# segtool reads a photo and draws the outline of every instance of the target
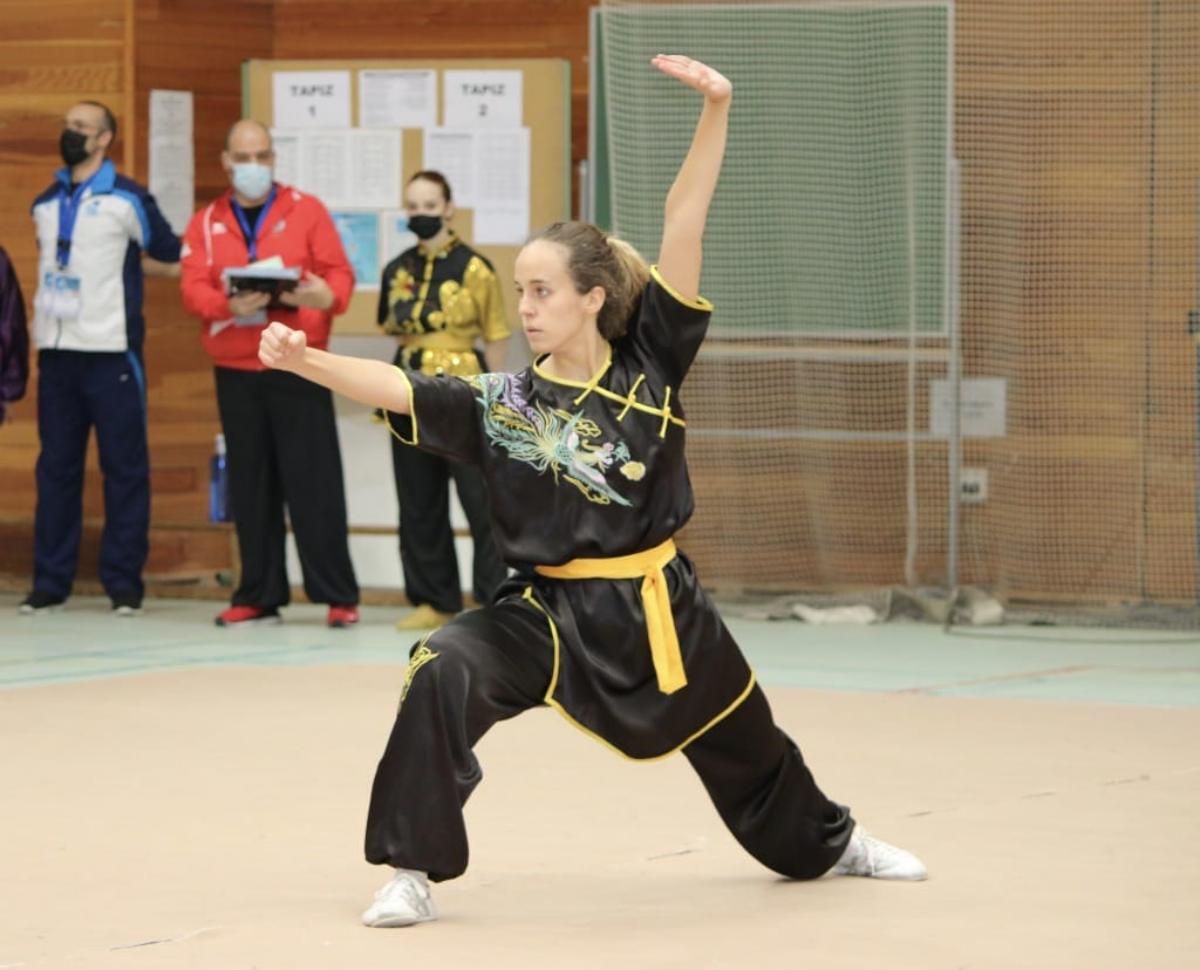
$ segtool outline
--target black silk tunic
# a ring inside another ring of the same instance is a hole
[[[631,758],[651,758],[673,752],[736,707],[754,683],[748,666],[698,582],[691,562],[681,554],[664,568],[688,684],[671,695],[660,693],[652,663],[638,579],[552,579],[532,573],[535,565],[559,565],[575,559],[619,557],[649,549],[671,539],[693,514],[693,500],[684,452],[685,422],[678,390],[705,335],[712,305],[681,300],[654,271],[624,337],[612,343],[609,360],[588,383],[548,376],[537,364],[517,374],[484,374],[465,379],[406,373],[412,384],[412,416],[397,425],[398,435],[425,450],[480,466],[488,483],[494,538],[505,561],[518,571],[517,583],[508,585],[501,598],[546,613],[548,641],[557,652],[556,675],[544,699],[578,725]]]

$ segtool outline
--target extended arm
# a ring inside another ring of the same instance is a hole
[[[709,207],[719,177],[725,148],[732,86],[724,76],[700,62],[681,55],[659,55],[652,60],[656,68],[702,93],[705,99],[689,151],[667,196],[658,266],[663,278],[684,298],[690,300],[698,297],[702,258],[702,240]]]
[[[289,371],[360,403],[401,414],[410,414],[410,385],[395,366],[385,362],[339,355],[307,347],[305,332],[291,329],[274,321],[263,332],[260,342],[259,358],[266,367]]]

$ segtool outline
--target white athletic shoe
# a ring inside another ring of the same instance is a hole
[[[845,875],[869,877],[882,879],[919,881],[927,878],[927,870],[923,863],[913,854],[875,838],[858,826],[854,831],[842,856],[830,871],[833,875]]]
[[[397,869],[392,880],[375,893],[373,903],[362,915],[363,925],[380,928],[403,927],[437,919],[437,912],[431,896],[425,873],[411,870]]]

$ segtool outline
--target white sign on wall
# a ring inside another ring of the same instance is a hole
[[[402,143],[399,129],[271,129],[276,156],[275,177],[278,182],[294,186],[317,196],[329,208],[356,208],[367,209],[398,208],[401,203]]]
[[[359,72],[359,124],[363,127],[410,127],[423,128],[436,126],[437,92],[435,70],[416,70],[363,70]]]
[[[523,122],[523,73],[518,70],[445,70],[443,74],[444,114],[443,127],[520,127]]]
[[[1006,397],[1007,381],[1002,378],[964,378],[961,383],[960,400],[960,427],[963,437],[1003,437],[1006,433]],[[930,433],[938,437],[949,437],[952,429],[952,402],[950,382],[944,378],[930,381],[929,413]]]
[[[349,71],[280,71],[273,75],[274,128],[314,127],[343,128],[351,127],[351,77]]]
[[[194,180],[193,95],[191,91],[150,90],[149,107],[149,188],[165,218],[178,235],[185,231],[194,210]]]

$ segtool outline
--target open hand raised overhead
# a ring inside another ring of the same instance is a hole
[[[679,54],[658,54],[650,62],[662,72],[681,81],[704,95],[707,100],[714,103],[727,102],[732,96],[732,83],[719,72],[697,60]]]

